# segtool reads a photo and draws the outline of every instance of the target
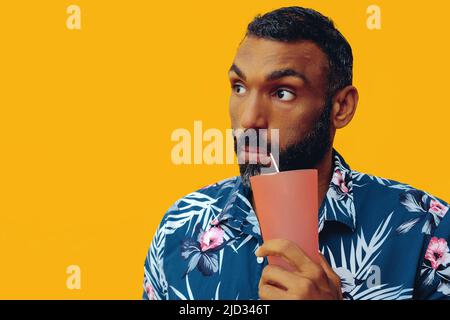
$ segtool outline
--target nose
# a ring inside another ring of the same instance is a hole
[[[256,91],[248,97],[241,107],[243,108],[241,118],[241,127],[247,129],[251,128],[256,129],[263,129],[268,127],[267,114],[266,109],[264,104],[264,100]]]

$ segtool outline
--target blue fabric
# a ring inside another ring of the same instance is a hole
[[[425,192],[398,182],[353,171],[338,153],[333,151],[334,172],[325,198],[319,210],[319,248],[341,280],[344,299],[450,299],[450,256],[448,244],[450,232],[450,216],[447,203]],[[267,265],[267,258],[258,258],[253,254],[263,242],[255,213],[248,199],[249,191],[243,185],[240,177],[232,177],[194,192],[178,200],[165,214],[153,238],[144,266],[144,299],[228,299],[258,299],[258,285],[263,268]]]

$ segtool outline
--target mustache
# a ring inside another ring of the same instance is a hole
[[[234,151],[236,152],[241,151],[247,146],[256,148],[260,149],[261,148],[267,150],[267,156],[272,149],[272,145],[271,141],[268,141],[267,136],[267,129],[255,129],[250,128],[246,129],[233,129]]]

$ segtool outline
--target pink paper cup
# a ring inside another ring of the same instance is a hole
[[[285,171],[277,173],[254,176],[250,178],[255,203],[255,207],[261,230],[262,236],[264,240],[275,239],[286,239],[291,241],[301,248],[312,261],[319,263],[318,234],[318,174],[316,169],[308,169],[302,170]],[[293,268],[280,257],[270,256],[268,258],[270,264],[276,264],[292,270]]]

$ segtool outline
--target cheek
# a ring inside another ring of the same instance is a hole
[[[291,145],[299,141],[301,138],[297,127],[287,127],[280,129],[279,138],[280,150],[285,150],[287,146]]]
[[[232,128],[238,128],[239,120],[239,109],[237,104],[231,96],[229,104],[229,112]]]
[[[300,141],[310,132],[312,127],[314,123],[314,116],[305,113],[299,112],[291,112],[288,114],[278,115],[270,127],[279,129],[279,142],[281,150],[284,150],[287,146],[291,145]]]

